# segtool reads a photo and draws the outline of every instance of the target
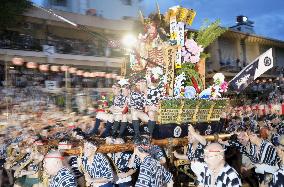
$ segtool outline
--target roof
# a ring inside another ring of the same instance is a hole
[[[284,47],[284,41],[267,37],[258,35],[256,34],[246,33],[230,29],[228,29],[228,31],[223,34],[223,37],[234,38],[243,39],[249,42],[255,42],[260,43],[266,45],[271,45],[280,47]]]

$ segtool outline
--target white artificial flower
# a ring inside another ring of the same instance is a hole
[[[222,74],[224,73],[216,73],[213,77],[215,83],[218,79],[219,81],[220,84],[224,82],[225,78],[226,77]]]
[[[122,79],[118,81],[118,84],[121,86],[128,85],[129,84],[128,79]]]
[[[162,75],[163,75],[163,71],[162,68],[158,67],[154,67],[153,69],[152,67],[152,75],[153,73],[154,77],[158,77]]]

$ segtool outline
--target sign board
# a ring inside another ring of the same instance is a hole
[[[57,90],[58,87],[57,82],[58,81],[45,81],[45,86],[48,92],[49,91],[53,91]]]
[[[50,56],[54,54],[55,52],[55,47],[54,46],[44,45],[43,46],[43,52],[46,56]]]

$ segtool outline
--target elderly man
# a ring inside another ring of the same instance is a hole
[[[144,112],[146,103],[146,97],[145,93],[147,89],[146,84],[146,80],[142,78],[140,80],[139,78],[135,84],[135,89],[132,90],[129,97],[129,105],[131,113],[132,123],[134,130],[134,134],[135,132],[134,138],[135,142],[139,142],[141,138],[139,127],[140,127],[140,119],[143,123],[147,123],[149,120],[149,116]]]
[[[136,146],[134,150],[134,155],[136,155],[142,161],[139,174],[135,187],[150,187],[148,186],[155,187],[161,187],[166,185],[169,186],[173,186],[172,175],[172,174],[165,169],[157,160],[151,157],[147,149],[146,151],[142,146]]]
[[[224,150],[222,146],[220,144],[216,143],[212,143],[207,146],[204,151],[204,160],[207,165],[204,167],[204,171],[201,174],[202,178],[199,182],[199,186],[206,187],[216,186],[219,187],[239,187],[241,186],[241,182],[238,173],[231,167],[225,162],[224,155]]]
[[[64,159],[60,153],[61,152],[55,151],[49,153],[45,156],[44,163],[44,168],[48,175],[52,176],[51,180],[49,184],[49,187],[76,187],[77,185],[75,178],[71,171],[67,168],[63,166],[63,161]]]
[[[118,111],[119,113],[121,109],[117,106],[120,106],[121,100],[123,97],[121,94],[121,89],[119,85],[118,84],[114,84],[112,87],[112,92],[114,95],[114,99],[113,101],[114,105],[110,107],[110,111],[113,113],[107,113],[106,111],[98,111],[95,122],[94,127],[89,134],[92,135],[94,135],[98,133],[99,132],[99,128],[102,121],[106,123],[105,129],[100,136],[102,137],[106,137],[110,136],[111,132],[111,129],[113,125],[114,119],[114,115],[112,114]],[[116,124],[118,121],[118,119],[116,119]]]

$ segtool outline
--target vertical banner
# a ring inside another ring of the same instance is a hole
[[[167,93],[169,96],[173,96],[174,83],[175,79],[174,72],[175,74],[175,70],[176,52],[177,51],[176,47],[172,46],[168,46],[164,51],[164,58],[166,66],[166,70],[167,84]]]
[[[175,67],[176,69],[181,68],[182,57],[181,59],[182,56],[181,51],[181,46],[177,46],[178,48],[177,49],[176,56]]]
[[[185,24],[182,22],[178,22],[177,27],[177,45],[184,46],[185,41],[184,36],[184,30]]]
[[[177,17],[173,16],[171,17],[170,18],[170,40],[175,41],[173,40],[177,40],[177,23],[176,18]]]
[[[179,22],[176,27],[177,33],[177,44],[178,48],[176,56],[176,59],[175,68],[181,68],[182,60],[181,56],[182,58],[181,49],[183,45],[184,47],[184,24],[183,22]]]

